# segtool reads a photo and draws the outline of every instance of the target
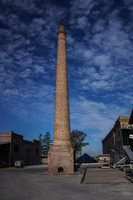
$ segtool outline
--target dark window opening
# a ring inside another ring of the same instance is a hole
[[[58,169],[58,173],[63,172],[63,168],[61,167],[59,168]]]
[[[14,152],[19,152],[19,145],[14,145]]]
[[[120,131],[118,131],[118,136],[120,136]]]
[[[37,147],[36,151],[37,155],[39,153],[39,149]]]

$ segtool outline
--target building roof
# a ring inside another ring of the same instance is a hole
[[[105,138],[102,139],[102,143],[104,143],[107,139],[108,141],[108,137],[109,139],[112,135],[112,131],[113,132],[115,133],[116,131],[115,130],[119,125],[121,128],[122,129],[126,129],[128,125],[130,117],[131,116],[121,116],[121,114],[115,122],[114,126],[111,130],[105,137]]]
[[[0,142],[0,145],[11,144],[8,142]]]
[[[81,156],[81,157],[76,160],[76,163],[89,163],[96,162],[92,157],[85,153]]]

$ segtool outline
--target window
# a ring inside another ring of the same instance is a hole
[[[31,148],[26,148],[26,153],[31,153]]]
[[[37,147],[36,149],[36,153],[38,154],[39,153],[39,149]]]
[[[19,152],[19,145],[14,145],[14,152]]]
[[[118,136],[120,136],[120,131],[118,131]]]

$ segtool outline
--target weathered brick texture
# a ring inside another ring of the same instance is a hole
[[[55,174],[58,173],[59,169],[62,169],[64,174],[72,174],[74,171],[74,152],[73,148],[71,144],[70,135],[70,127],[69,106],[68,86],[67,71],[67,66],[66,45],[66,35],[65,26],[63,25],[59,25],[58,28],[58,40],[57,59],[56,80],[56,84],[55,105],[55,109],[54,130],[54,138],[53,145],[49,151],[48,158],[48,167],[49,173]]]

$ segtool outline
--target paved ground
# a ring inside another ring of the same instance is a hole
[[[100,184],[117,183],[128,183],[129,181],[125,178],[125,174],[121,171],[117,169],[105,169],[97,168],[93,169],[95,168],[90,169],[88,168],[85,175],[84,183],[87,184]]]
[[[102,169],[96,170],[98,169],[88,169],[85,178],[86,183],[80,184],[81,179],[83,174],[67,175],[46,175],[47,168],[37,167],[38,168],[32,167],[29,168],[21,168],[23,169],[16,168],[0,169],[0,200],[102,200],[106,199],[111,200],[133,200],[133,184],[127,181],[122,181],[124,180],[122,171],[118,176],[122,182],[116,182],[100,183],[96,181],[89,183],[88,180],[93,180],[94,174],[98,177],[102,173]],[[107,175],[109,173],[106,173],[106,177]]]

